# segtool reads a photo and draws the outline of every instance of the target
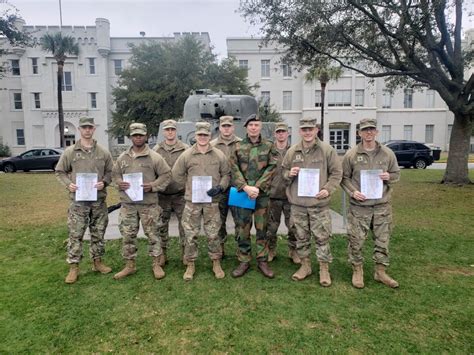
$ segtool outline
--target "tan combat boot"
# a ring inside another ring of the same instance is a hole
[[[213,271],[217,279],[221,279],[225,277],[225,274],[221,267],[220,260],[216,259],[218,260],[213,260]]]
[[[298,271],[293,274],[292,277],[293,280],[298,281],[304,280],[307,277],[312,274],[311,262],[310,258],[303,258],[301,261],[301,265]]]
[[[114,275],[114,279],[119,280],[124,278],[135,273],[136,271],[136,266],[134,258],[126,261],[126,265],[125,268],[118,273]]]
[[[195,266],[194,261],[187,261],[187,268],[185,274],[184,272],[183,278],[185,281],[189,281],[193,280],[193,278],[195,271]]]
[[[356,288],[360,289],[364,288],[363,268],[363,265],[361,264],[357,265],[352,265],[353,270],[352,281],[352,285]]]
[[[163,267],[165,266],[167,262],[167,258],[166,249],[163,249],[163,253],[159,256],[159,266]]]
[[[319,275],[320,277],[320,284],[325,287],[329,287],[331,284],[331,279],[329,271],[329,264],[326,262],[321,262],[319,263],[320,267]]]
[[[276,250],[274,249],[270,249],[268,255],[268,260],[266,261],[271,262],[272,262],[276,256]]]
[[[93,264],[92,269],[94,271],[101,272],[99,273],[105,274],[109,273],[113,270],[111,268],[102,263],[101,258],[98,258],[93,260]]]
[[[77,280],[79,272],[79,267],[77,263],[73,263],[75,264],[70,264],[70,267],[69,272],[66,278],[65,277],[65,282],[69,284],[75,283]]]
[[[392,288],[398,288],[399,286],[398,282],[390,277],[385,271],[386,267],[382,264],[376,264],[374,277],[375,281],[380,282]]]
[[[154,275],[155,279],[159,280],[165,277],[165,273],[162,267],[161,262],[161,258],[159,257],[154,257],[153,260],[153,264],[152,268]]]
[[[297,250],[291,249],[290,249],[288,253],[289,258],[293,260],[291,261],[295,264],[301,264],[301,260],[296,251]]]

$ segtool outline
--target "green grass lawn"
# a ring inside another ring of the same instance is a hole
[[[214,280],[203,239],[195,280],[189,283],[182,281],[184,267],[180,264],[177,244],[174,238],[166,278],[160,281],[153,280],[150,258],[146,256],[146,241],[139,241],[138,273],[118,283],[109,276],[91,272],[86,245],[79,282],[71,286],[64,283],[67,268],[65,254],[67,197],[65,191],[55,180],[53,174],[0,174],[0,353],[100,353],[111,352],[134,353],[305,353],[326,352],[349,353],[474,353],[474,331],[474,185],[459,188],[438,185],[443,171],[427,170],[403,170],[401,182],[396,186],[394,205],[396,225],[391,243],[392,263],[390,274],[400,282],[400,289],[394,290],[372,281],[371,240],[366,246],[365,290],[356,290],[350,285],[351,271],[346,259],[346,242],[344,236],[334,236],[331,244],[334,258],[331,268],[333,286],[326,288],[319,287],[317,272],[303,282],[292,282],[290,277],[297,268],[286,258],[286,247],[283,238],[279,245],[279,255],[272,265],[276,273],[275,280],[264,279],[253,266],[249,274],[235,281],[229,274],[237,262],[234,256],[227,257],[222,265],[227,275],[223,280]],[[117,272],[123,265],[120,253],[120,241],[107,242],[106,262]],[[228,254],[233,254],[235,247],[232,237],[227,244]],[[117,202],[117,194],[111,193],[110,202]]]

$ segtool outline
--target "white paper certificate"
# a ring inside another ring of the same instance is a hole
[[[97,201],[97,189],[96,185],[98,181],[98,177],[96,173],[76,173],[76,183],[77,189],[75,195],[75,201]]]
[[[383,182],[379,175],[383,172],[380,168],[375,170],[361,170],[360,173],[361,193],[365,195],[367,199],[377,199],[382,198],[383,190]]]
[[[123,182],[127,182],[131,185],[130,186],[127,190],[125,190],[126,193],[132,201],[142,201],[143,199],[143,175],[140,171],[139,173],[135,173],[123,174]]]
[[[192,203],[212,203],[212,197],[207,195],[207,191],[212,188],[212,176],[192,176]]]
[[[315,197],[319,191],[320,169],[311,169],[301,168],[298,173],[298,197]]]

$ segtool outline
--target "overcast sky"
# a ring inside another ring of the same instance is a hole
[[[243,19],[236,11],[239,5],[239,0],[61,0],[63,25],[85,25],[94,26],[96,18],[105,18],[109,20],[111,25],[111,37],[117,37],[121,36],[130,37],[138,36],[140,31],[145,31],[147,37],[172,36],[173,32],[209,32],[211,41],[215,48],[214,53],[222,57],[227,57],[226,42],[226,37],[247,37],[258,34],[258,30],[247,23]],[[18,10],[28,25],[59,25],[59,0],[9,0]]]

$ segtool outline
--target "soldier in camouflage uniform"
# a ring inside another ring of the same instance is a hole
[[[296,265],[301,262],[298,255],[295,250],[296,246],[295,228],[290,223],[290,206],[286,194],[286,182],[283,178],[283,171],[281,166],[284,156],[289,148],[288,135],[289,137],[288,126],[285,122],[278,122],[275,126],[275,146],[278,156],[277,166],[274,172],[269,195],[270,197],[268,219],[267,235],[269,246],[269,252],[268,261],[271,262],[276,255],[277,241],[277,232],[280,224],[282,212],[284,214],[286,227],[288,228],[288,240],[289,256]]]
[[[111,272],[111,268],[103,264],[101,260],[104,254],[104,235],[108,222],[108,213],[106,203],[106,187],[110,184],[113,161],[110,153],[93,139],[93,135],[96,129],[93,118],[84,117],[79,120],[79,130],[81,137],[75,145],[68,147],[62,155],[56,167],[56,176],[69,192],[71,202],[68,214],[69,239],[67,248],[68,252],[67,261],[70,266],[70,270],[65,280],[66,283],[73,283],[77,281],[79,269],[78,265],[82,257],[82,246],[83,236],[88,226],[91,234],[90,249],[90,254],[93,261],[93,270],[98,271],[105,274]],[[76,201],[75,196],[78,189],[76,182],[76,176],[80,173],[97,173],[97,184],[93,187],[97,190],[97,201]]]
[[[211,145],[219,149],[224,153],[226,157],[230,157],[234,152],[236,143],[241,141],[242,139],[234,135],[234,129],[233,116],[221,116],[220,119],[219,132],[220,130],[219,136],[210,142]],[[226,223],[229,210],[230,209],[235,223],[235,213],[233,207],[228,206],[228,200],[229,188],[225,192],[220,195],[219,207],[221,220],[221,227],[219,231],[219,235],[221,242],[221,246],[223,255],[224,257],[225,250],[224,246],[227,239]]]
[[[192,280],[195,272],[195,261],[198,256],[198,234],[200,231],[202,217],[203,223],[208,242],[208,254],[213,262],[213,271],[217,279],[225,278],[225,274],[220,265],[222,254],[218,232],[221,225],[218,202],[221,194],[227,189],[230,179],[230,171],[227,157],[218,149],[210,146],[211,126],[208,122],[197,122],[195,132],[196,143],[179,157],[172,170],[173,179],[178,182],[186,184],[185,197],[186,202],[183,214],[182,224],[185,234],[185,256],[187,267],[183,279],[187,281]],[[199,177],[212,177],[212,187],[206,192],[212,202],[194,201],[193,181]]]
[[[312,273],[310,256],[311,250],[311,235],[315,238],[317,246],[316,254],[320,265],[320,284],[325,287],[331,286],[331,281],[329,270],[329,264],[332,260],[329,242],[331,235],[332,226],[329,208],[330,199],[331,195],[339,185],[342,177],[342,170],[340,161],[334,148],[328,144],[319,140],[317,136],[318,130],[316,126],[316,119],[304,118],[300,120],[300,134],[302,138],[301,142],[292,146],[285,155],[282,165],[284,178],[288,181],[287,193],[288,199],[291,204],[291,218],[296,230],[296,249],[301,261],[301,268],[292,275],[292,280],[301,281]],[[319,190],[314,197],[308,196],[299,196],[298,190],[300,169],[319,169]]]
[[[240,264],[232,273],[232,277],[242,277],[249,269],[249,263],[252,257],[250,232],[252,225],[252,215],[254,215],[256,232],[257,258],[258,268],[265,277],[273,278],[274,274],[267,263],[268,255],[267,225],[270,184],[277,161],[277,154],[272,143],[261,136],[262,123],[257,115],[251,115],[244,124],[247,130],[247,135],[242,141],[237,143],[230,162],[231,166],[233,185],[240,191],[244,191],[250,199],[256,199],[255,211],[248,209],[236,207],[236,239],[238,243],[238,250],[237,254]]]
[[[158,202],[162,210],[162,222],[160,230],[161,245],[163,252],[160,257],[160,265],[164,267],[167,257],[169,223],[172,211],[176,214],[178,221],[180,245],[183,253],[184,247],[184,233],[181,222],[185,203],[184,196],[184,185],[178,183],[172,180],[164,192],[159,193],[159,197]],[[162,156],[172,169],[178,157],[190,146],[177,139],[177,122],[171,119],[163,121],[162,127],[165,140],[155,146],[154,150]]]
[[[377,124],[375,119],[362,119],[360,123],[358,134],[361,138],[361,142],[345,154],[343,161],[343,174],[342,187],[351,196],[348,217],[348,247],[349,261],[352,265],[353,269],[352,283],[355,288],[364,288],[363,269],[363,258],[362,249],[369,230],[372,230],[374,239],[374,248],[373,259],[376,263],[375,280],[395,289],[400,285],[384,271],[389,264],[389,242],[392,229],[392,209],[391,204],[392,184],[399,180],[399,167],[393,151],[376,141],[377,131]],[[361,173],[365,170],[380,170],[379,178],[383,181],[382,198],[370,199],[361,192]]]
[[[130,138],[132,142],[132,146],[118,157],[113,169],[113,180],[120,192],[121,206],[119,218],[119,228],[123,238],[123,249],[122,254],[126,262],[125,268],[114,276],[115,280],[121,279],[136,272],[137,238],[140,220],[145,234],[149,242],[149,255],[153,257],[153,271],[155,279],[162,279],[166,275],[160,264],[160,257],[162,250],[160,243],[159,230],[161,222],[161,209],[158,204],[158,192],[164,191],[171,181],[171,169],[163,158],[157,153],[150,149],[146,143],[148,137],[146,126],[140,123],[131,123],[130,128]],[[129,196],[130,183],[126,181],[126,174],[141,173],[143,181],[143,200],[137,200]]]

